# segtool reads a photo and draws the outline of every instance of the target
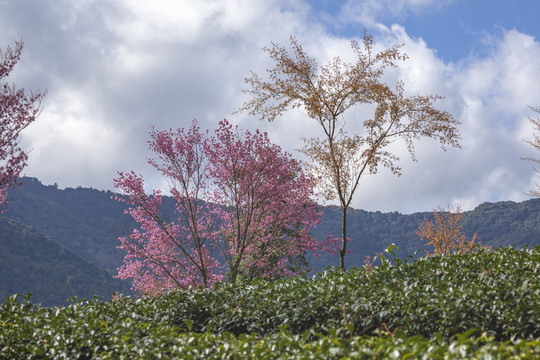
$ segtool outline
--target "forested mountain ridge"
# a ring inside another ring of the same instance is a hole
[[[117,201],[111,200],[113,193],[86,188],[68,188],[61,190],[55,185],[44,186],[39,180],[33,178],[24,178],[22,186],[10,190],[8,197],[8,203],[7,212],[4,216],[32,226],[39,232],[48,236],[59,244],[71,250],[86,260],[115,275],[116,269],[122,261],[124,254],[121,250],[116,249],[118,236],[122,236],[136,225],[129,216],[123,214],[125,206]]]
[[[64,303],[69,297],[92,298],[95,294],[109,300],[113,292],[129,291],[128,287],[120,281],[111,278],[110,274],[85,260],[76,254],[39,233],[31,227],[6,218],[0,218],[0,298],[3,302],[6,297],[14,293],[27,294],[29,291],[33,293],[32,300],[45,306],[50,306]]]
[[[113,281],[112,276],[116,274],[116,268],[120,266],[125,253],[116,248],[119,244],[117,238],[131,231],[137,225],[124,212],[126,205],[110,199],[116,194],[109,191],[102,191],[86,188],[74,188],[59,189],[54,185],[44,185],[36,178],[24,178],[22,186],[9,190],[7,212],[1,216],[32,226],[33,230],[47,236],[49,240],[76,254],[86,261],[108,272],[108,280]],[[345,258],[347,267],[362,266],[366,254],[371,256],[387,247],[391,243],[395,243],[399,248],[398,255],[404,257],[424,248],[424,244],[415,232],[422,221],[432,216],[432,213],[419,213],[404,215],[397,212],[387,213],[350,210],[348,216],[348,233],[351,239],[349,247],[354,251]],[[533,199],[519,203],[511,202],[486,203],[482,204],[472,211],[464,212],[462,225],[467,236],[477,233],[482,243],[494,247],[514,244],[521,247],[527,244],[531,246],[540,244],[540,199]],[[341,224],[341,208],[331,206],[322,208],[323,216],[321,222],[312,234],[317,238],[324,241],[328,232],[339,237]],[[313,271],[319,271],[328,266],[338,266],[338,255],[324,254],[320,258],[308,257]],[[164,197],[165,209],[174,210],[172,199]],[[123,282],[119,292],[124,291],[127,283]],[[28,270],[29,277],[33,277],[33,270]],[[2,244],[6,241],[17,241],[3,238]],[[0,277],[0,282],[4,283],[5,279]]]
[[[393,242],[398,248],[397,255],[401,257],[412,255],[419,250],[425,249],[425,244],[416,233],[419,226],[425,219],[433,219],[433,213],[427,212],[404,215],[397,212],[386,213],[355,210],[348,212],[348,233],[351,241],[348,247],[354,250],[351,254],[347,254],[345,259],[347,267],[362,265],[366,255],[373,256],[375,252],[380,252]],[[482,244],[493,247],[515,245],[519,247],[540,245],[540,199],[532,199],[518,203],[509,201],[493,203],[483,203],[471,211],[463,212],[462,223],[464,233],[470,238],[476,233]],[[323,239],[327,233],[340,234],[341,209],[337,207],[326,207],[323,211],[323,217],[319,226],[313,233],[318,239]],[[324,255],[320,259],[325,263],[337,266],[338,262],[337,256]],[[421,251],[418,256],[425,255]],[[325,264],[321,263],[318,268]]]

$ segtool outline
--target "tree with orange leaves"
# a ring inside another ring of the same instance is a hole
[[[534,140],[524,140],[534,148],[540,152],[540,135],[534,134]],[[533,197],[540,197],[540,184],[535,181],[536,190],[532,190],[526,195]],[[540,117],[535,118],[529,118],[529,121],[534,125],[535,131],[540,132]],[[540,164],[540,159],[528,158],[522,158],[523,160],[532,161]],[[540,114],[540,108],[529,106],[534,111]],[[536,173],[540,175],[540,170],[535,168]]]
[[[237,111],[248,111],[250,115],[260,116],[261,120],[272,121],[290,108],[302,108],[320,125],[325,135],[321,138],[304,139],[305,146],[301,150],[311,162],[308,167],[312,175],[317,179],[322,195],[328,200],[338,199],[342,212],[342,233],[340,253],[340,268],[345,268],[344,257],[347,252],[347,211],[363,175],[377,173],[379,166],[387,167],[396,175],[400,175],[401,168],[396,164],[399,158],[388,150],[388,145],[396,139],[403,139],[411,157],[415,159],[414,140],[426,137],[439,139],[443,149],[447,145],[459,147],[458,122],[450,113],[433,108],[433,103],[442,97],[436,95],[407,97],[404,93],[404,83],[398,82],[394,89],[381,80],[386,68],[397,67],[397,62],[407,60],[407,55],[401,52],[401,45],[395,45],[378,53],[374,53],[372,36],[364,34],[362,45],[353,40],[350,45],[356,56],[356,63],[345,63],[338,57],[319,69],[315,59],[309,57],[294,36],[290,40],[292,54],[285,48],[273,43],[271,48],[263,48],[275,62],[275,67],[268,71],[269,79],[265,80],[253,72],[245,81],[251,87],[244,92],[252,97]],[[360,104],[376,104],[376,110],[372,117],[363,120],[364,131],[360,134],[347,132],[343,115],[348,109]]]
[[[463,254],[472,250],[476,246],[481,248],[488,249],[488,246],[481,246],[479,242],[476,243],[478,237],[475,233],[470,241],[463,232],[463,228],[460,224],[462,217],[462,207],[458,204],[455,209],[450,207],[445,212],[440,206],[434,212],[434,220],[425,220],[416,232],[422,239],[427,241],[427,245],[433,246],[433,253],[427,252],[428,256],[440,255],[447,256],[456,253]]]

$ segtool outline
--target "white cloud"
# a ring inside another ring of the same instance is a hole
[[[31,149],[28,166],[24,172],[31,175],[34,171],[38,173],[41,180],[47,183],[57,182],[62,186],[77,184],[83,186],[91,186],[97,184],[103,184],[103,174],[113,175],[119,160],[126,157],[121,151],[126,144],[122,144],[118,137],[120,130],[114,122],[108,121],[107,117],[100,113],[99,108],[87,97],[85,89],[72,89],[63,93],[53,95],[47,99],[50,103],[47,107],[46,116],[41,117],[26,130],[23,137],[23,147]]]
[[[403,50],[411,58],[401,64],[396,71],[389,71],[385,79],[392,83],[398,78],[404,81],[406,90],[409,94],[428,95],[433,93],[446,97],[436,105],[450,112],[461,122],[462,149],[453,149],[443,152],[436,141],[425,139],[416,143],[418,164],[411,161],[404,144],[397,142],[391,148],[401,159],[404,176],[397,178],[384,168],[378,175],[367,176],[363,179],[352,205],[357,208],[387,211],[397,210],[408,212],[434,209],[438,205],[446,206],[460,203],[468,210],[485,201],[511,200],[518,201],[526,199],[524,193],[531,187],[531,166],[520,159],[531,151],[523,141],[531,130],[526,118],[530,111],[527,106],[540,99],[540,85],[532,79],[540,78],[540,64],[533,59],[538,59],[540,44],[531,37],[513,30],[501,32],[500,36],[490,38],[491,48],[485,57],[479,58],[471,57],[456,63],[444,63],[423,40],[409,37],[404,28],[397,25],[386,29],[377,37],[375,47],[379,50],[397,43],[405,43]],[[324,48],[349,52],[342,39],[329,39]],[[360,109],[350,110],[345,116],[353,127],[356,119],[362,119],[366,116]]]
[[[188,126],[192,118],[198,118],[205,128],[213,128],[218,121],[229,116],[241,103],[241,88],[250,68],[263,71],[267,57],[259,48],[273,41],[287,40],[290,33],[306,33],[302,13],[308,10],[304,2],[231,0],[223,1],[157,1],[147,6],[138,1],[122,0],[112,2],[99,0],[64,4],[54,1],[43,2],[36,6],[24,3],[10,4],[0,22],[0,33],[5,26],[20,32],[26,44],[22,59],[12,79],[25,88],[47,87],[49,91],[43,113],[24,137],[25,144],[33,149],[30,163],[25,172],[67,186],[91,186],[108,189],[117,170],[152,171],[145,165],[148,154],[146,142],[150,125],[164,128]],[[36,13],[44,31],[32,31],[29,13]],[[237,118],[251,129],[259,126],[258,121]]]
[[[262,75],[272,64],[261,48],[273,41],[286,46],[290,34],[296,35],[308,52],[324,63],[337,54],[347,61],[354,61],[349,40],[331,35],[309,17],[310,9],[305,1],[260,0],[154,1],[150,7],[134,0],[67,2],[49,0],[30,5],[26,2],[9,2],[0,13],[0,34],[10,34],[7,42],[23,37],[27,46],[12,81],[28,89],[47,87],[49,91],[41,117],[23,135],[24,144],[32,148],[27,174],[61,186],[90,186],[103,189],[110,188],[117,170],[142,172],[150,185],[163,183],[145,162],[149,154],[146,142],[150,125],[160,128],[186,127],[195,116],[203,127],[213,130],[220,119],[226,118],[246,129],[260,128],[269,132],[270,138],[295,156],[302,145],[301,138],[321,135],[318,126],[301,111],[295,110],[270,125],[244,115],[230,115],[245,99],[241,92],[250,69]],[[378,49],[405,42],[404,50],[411,58],[386,76],[389,83],[401,77],[409,94],[438,94],[446,97],[438,105],[462,121],[463,149],[444,152],[431,140],[419,141],[417,148],[418,163],[411,162],[403,144],[396,143],[393,148],[402,160],[403,176],[397,179],[388,171],[363,179],[353,206],[369,210],[425,211],[459,201],[468,209],[484,201],[525,199],[522,193],[529,190],[534,173],[530,164],[519,159],[525,156],[537,156],[522,139],[531,137],[532,128],[526,119],[530,112],[526,105],[540,106],[540,85],[534,80],[540,78],[540,45],[534,37],[512,30],[490,36],[484,57],[469,57],[455,63],[446,63],[420,38],[411,38],[404,27],[381,27],[374,46]],[[347,2],[343,10],[352,22],[367,17],[375,25],[385,16],[397,18],[448,4],[440,1],[366,1]],[[366,108],[349,110],[345,118],[352,126],[366,116]]]
[[[391,198],[403,197],[402,205],[407,211],[459,202],[469,209],[484,201],[514,200],[518,201],[527,198],[522,194],[529,189],[531,171],[530,165],[520,160],[529,151],[523,142],[526,126],[526,114],[530,112],[527,106],[540,99],[540,85],[533,80],[540,77],[540,64],[534,60],[540,55],[540,44],[529,36],[513,30],[504,32],[501,37],[492,40],[492,48],[487,57],[463,59],[459,64],[445,64],[419,39],[409,39],[400,27],[393,27],[397,39],[406,43],[405,50],[411,58],[400,67],[399,72],[408,89],[421,94],[435,93],[447,97],[439,104],[461,121],[462,150],[452,150],[446,153],[437,150],[436,144],[428,140],[422,141],[417,150],[418,164],[404,162],[404,176],[389,185],[384,198],[388,198],[387,203],[392,204]],[[368,203],[375,204],[377,199],[360,195],[356,204]],[[380,185],[379,181],[372,181],[373,188],[366,188],[365,194],[373,194]],[[384,210],[391,210],[393,205],[388,205]],[[401,151],[402,160],[407,156]],[[405,196],[401,189],[407,189]]]

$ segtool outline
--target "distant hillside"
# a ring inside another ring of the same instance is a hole
[[[15,293],[24,294],[32,292],[32,302],[48,306],[61,304],[70,297],[91,298],[95,295],[102,296],[106,299],[110,299],[114,291],[128,293],[129,289],[120,281],[112,279],[108,273],[89,263],[77,255],[27,226],[10,219],[0,218],[0,299],[2,303],[10,295]]]
[[[434,218],[431,212],[403,215],[397,212],[387,213],[351,210],[348,215],[348,235],[351,239],[350,247],[354,251],[346,256],[346,267],[362,266],[366,255],[373,256],[375,252],[381,252],[391,243],[395,243],[399,249],[397,253],[400,257],[412,256],[416,251],[426,248],[424,243],[415,232],[424,220]],[[463,213],[462,223],[465,234],[471,238],[476,232],[482,244],[494,247],[501,246],[515,245],[519,247],[540,245],[540,199],[532,199],[518,203],[510,201],[492,203],[483,203],[473,210]],[[324,214],[321,223],[314,233],[317,238],[322,239],[326,237],[326,233],[340,234],[341,224],[341,209],[337,207],[328,207],[323,210]],[[320,261],[311,260],[315,269],[323,269],[328,265],[338,266],[339,262],[337,256],[323,255]],[[424,254],[420,251],[418,257]]]
[[[47,235],[59,244],[69,249],[90,262],[114,275],[124,256],[124,252],[116,248],[119,244],[118,237],[124,235],[136,225],[129,216],[123,214],[125,206],[118,202],[110,199],[113,193],[84,188],[67,188],[62,190],[53,185],[45,186],[38,180],[34,178],[23,178],[23,185],[9,191],[7,212],[4,216],[32,226],[41,233]]]
[[[8,198],[8,212],[2,216],[30,225],[38,232],[46,235],[59,244],[96,266],[109,272],[111,276],[116,274],[116,268],[120,266],[125,253],[115,247],[119,244],[117,238],[131,231],[136,225],[128,215],[124,215],[124,205],[110,199],[114,193],[85,188],[60,189],[52,185],[46,186],[34,178],[24,178],[22,186],[10,190]],[[425,219],[431,217],[432,213],[420,213],[405,215],[395,212],[387,213],[350,210],[348,217],[348,233],[352,240],[349,247],[354,251],[346,256],[346,267],[361,266],[366,255],[372,255],[383,250],[389,243],[395,243],[399,247],[398,255],[404,257],[424,248],[423,244],[415,233],[420,223]],[[484,244],[493,246],[514,244],[519,246],[540,244],[540,199],[533,199],[519,203],[511,202],[485,203],[473,210],[464,214],[463,223],[465,233],[469,236],[477,233]],[[318,239],[325,239],[327,232],[339,237],[341,225],[341,210],[336,207],[324,207],[322,221],[313,233]],[[330,265],[338,266],[338,255],[325,254],[319,260],[309,256],[313,271],[319,271]],[[169,211],[174,210],[172,198],[165,198],[164,203]]]

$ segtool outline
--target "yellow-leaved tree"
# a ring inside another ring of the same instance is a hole
[[[386,68],[397,67],[397,62],[407,60],[407,55],[401,52],[402,45],[395,45],[380,52],[374,53],[372,36],[364,34],[363,44],[351,40],[351,47],[356,55],[356,63],[344,63],[339,56],[320,68],[314,58],[309,57],[295,37],[290,38],[291,51],[274,43],[271,48],[263,48],[275,62],[275,66],[267,71],[269,77],[265,80],[254,72],[245,81],[249,88],[243,91],[251,97],[238,111],[246,111],[253,116],[259,116],[261,120],[273,121],[291,108],[302,108],[322,128],[322,137],[304,139],[305,146],[301,150],[310,161],[308,168],[318,182],[319,189],[327,200],[338,200],[342,211],[342,234],[339,252],[341,268],[345,268],[344,257],[347,252],[347,211],[363,175],[376,173],[381,165],[399,176],[402,172],[396,161],[400,159],[388,150],[388,144],[397,139],[402,139],[411,157],[415,159],[414,140],[426,137],[438,139],[443,148],[448,145],[459,148],[458,121],[448,112],[434,108],[433,103],[442,97],[437,95],[419,96],[405,96],[404,84],[400,81],[392,87],[381,80]],[[345,125],[344,113],[350,108],[362,104],[376,104],[375,112],[360,119],[349,119],[348,123],[361,123],[364,127],[362,133],[350,133]]]
[[[524,140],[534,148],[540,152],[540,135],[534,133],[534,140]],[[532,197],[540,197],[540,184],[535,181],[536,189],[529,192],[526,194]],[[534,118],[530,117],[529,120],[534,125],[534,130],[540,133],[540,117]],[[523,160],[532,161],[540,164],[540,159],[530,158],[523,158]],[[529,107],[535,112],[540,113],[540,108],[533,107]],[[540,175],[540,170],[535,168],[536,173]]]
[[[433,246],[433,252],[427,252],[428,256],[432,256],[436,255],[447,256],[453,254],[464,254],[476,248],[489,249],[489,246],[482,246],[479,241],[476,232],[470,240],[466,237],[460,224],[463,214],[461,205],[458,204],[455,208],[449,207],[447,212],[440,207],[433,211],[434,216],[434,220],[425,220],[416,232],[427,244]]]

